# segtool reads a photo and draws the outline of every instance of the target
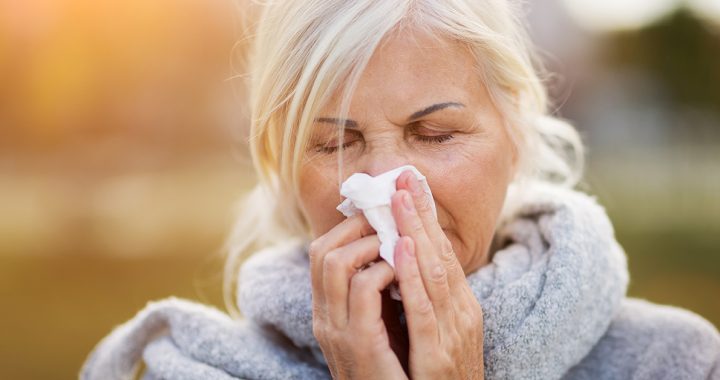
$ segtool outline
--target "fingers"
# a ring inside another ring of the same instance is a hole
[[[433,200],[428,196],[412,171],[406,170],[397,178],[396,187],[399,190],[407,190],[411,194],[417,211],[423,224],[428,231],[428,234],[432,236],[443,232],[440,226],[437,222],[437,217],[435,214]]]
[[[324,291],[323,268],[325,255],[334,249],[353,241],[373,233],[373,229],[362,214],[357,214],[344,220],[325,234],[313,241],[309,247],[309,255],[311,270],[312,291],[313,305],[313,313],[321,318],[325,318],[326,312],[326,304]]]
[[[347,324],[348,316],[348,296],[351,277],[358,275],[358,270],[379,257],[379,250],[380,242],[377,235],[369,235],[326,253],[323,264],[323,282],[325,301],[330,322],[337,328],[342,328]]]
[[[418,253],[418,258],[423,276],[429,275],[435,266],[442,265],[445,269],[451,289],[464,282],[465,276],[454,252],[453,247],[439,223],[433,211],[433,200],[424,191],[414,174],[409,170],[402,173],[397,180],[397,186],[398,190],[393,197],[393,212],[401,235],[411,236],[416,244]],[[410,204],[406,207],[402,207],[405,194],[410,195]]]
[[[425,289],[414,252],[415,248],[412,239],[402,236],[395,247],[395,255],[396,271],[403,305],[408,326],[408,333],[411,345],[415,347],[430,347],[437,345],[439,334],[436,313],[441,311],[431,302]]]
[[[363,215],[358,214],[345,220],[311,243],[309,249],[313,303],[313,332],[322,350],[333,378],[345,378],[354,373],[360,378],[404,378],[403,368],[389,346],[387,334],[381,318],[382,304],[381,291],[394,279],[394,272],[386,262],[377,263],[357,272],[379,256],[379,239]],[[351,309],[357,314],[360,322],[351,324],[353,320]],[[377,363],[375,366],[366,366],[367,362]],[[375,323],[366,324],[366,319]]]
[[[394,278],[394,271],[386,261],[379,261],[369,267],[354,275],[351,280],[349,299],[349,311],[350,315],[349,322],[352,326],[354,331],[361,333],[366,333],[372,336],[382,332],[376,331],[361,331],[370,327],[384,326],[381,319],[382,305],[381,291],[391,284]]]
[[[411,238],[420,273],[426,292],[437,309],[448,304],[450,294],[448,278],[448,269],[446,265],[441,259],[436,246],[429,238],[422,223],[416,211],[409,193],[404,190],[398,190],[393,197],[393,203],[400,206],[393,207],[397,226],[401,236]],[[446,239],[443,234],[442,238]]]

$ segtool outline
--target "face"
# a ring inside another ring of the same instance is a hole
[[[414,165],[427,179],[435,200],[439,223],[450,241],[466,274],[488,263],[488,252],[509,183],[515,171],[516,153],[499,113],[477,73],[475,60],[459,43],[439,39],[407,29],[389,36],[374,53],[353,95],[348,119],[342,122],[333,112],[337,104],[329,103],[322,111],[313,126],[313,136],[308,144],[307,156],[300,173],[300,205],[309,221],[313,238],[321,236],[346,218],[334,208],[343,200],[337,185],[356,171],[374,176],[406,164]],[[342,179],[338,180],[338,145],[343,145]],[[344,128],[344,140],[338,141],[340,127]]]

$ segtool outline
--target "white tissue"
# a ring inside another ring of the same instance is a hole
[[[410,170],[414,173],[427,195],[430,197],[433,213],[437,219],[437,214],[432,194],[425,177],[413,165],[405,165],[386,172],[374,177],[364,173],[356,173],[352,175],[341,185],[340,194],[347,198],[336,208],[348,218],[361,210],[369,223],[376,231],[380,241],[380,256],[394,268],[394,249],[399,237],[397,227],[391,211],[391,197],[396,191],[396,180],[403,171]]]

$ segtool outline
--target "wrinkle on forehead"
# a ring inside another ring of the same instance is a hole
[[[361,76],[353,94],[350,109],[354,119],[382,116],[395,124],[399,124],[417,108],[444,101],[461,101],[471,96],[470,91],[475,86],[483,86],[476,69],[477,63],[466,44],[434,33],[429,33],[413,27],[394,30],[384,38],[371,57]],[[343,90],[342,85],[323,108],[323,116],[334,115],[338,110]],[[372,115],[367,112],[367,108],[373,108]]]

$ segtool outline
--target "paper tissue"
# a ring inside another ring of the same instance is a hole
[[[424,176],[413,165],[405,165],[386,172],[374,177],[364,173],[356,173],[352,175],[341,185],[340,194],[347,198],[336,208],[348,218],[361,210],[369,223],[376,231],[380,241],[380,256],[394,268],[394,248],[399,239],[399,235],[395,221],[392,214],[391,205],[391,197],[397,191],[396,180],[403,171],[408,170],[413,172],[427,195],[430,196],[433,213],[437,219],[437,213],[431,191]],[[392,298],[400,299],[395,293]]]

